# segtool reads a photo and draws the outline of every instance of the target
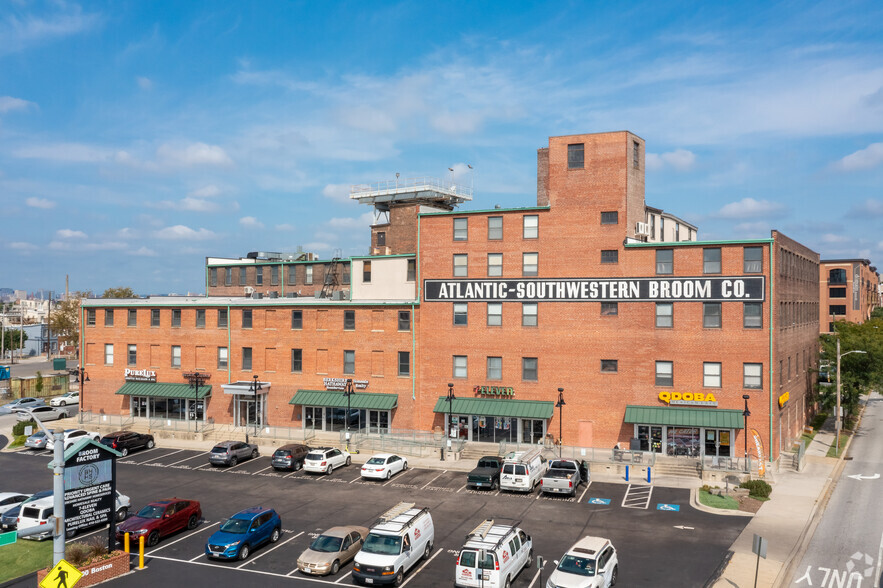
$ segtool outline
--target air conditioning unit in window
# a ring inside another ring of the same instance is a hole
[[[650,228],[648,223],[641,222],[637,222],[635,232],[636,236],[641,236],[650,237]]]
[[[254,287],[250,286],[245,286],[244,288],[245,296],[251,296],[254,292]]]

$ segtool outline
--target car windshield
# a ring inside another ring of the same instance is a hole
[[[306,459],[311,460],[321,460],[325,459],[324,454],[318,453],[311,453],[306,456]]]
[[[384,555],[398,555],[401,551],[401,545],[402,541],[401,537],[369,533],[362,547],[363,552]]]
[[[228,520],[220,527],[220,531],[235,534],[244,534],[248,529],[251,522],[250,520],[233,518]]]
[[[325,535],[321,535],[315,539],[310,546],[311,550],[319,552],[339,552],[342,542],[342,538]]]
[[[498,462],[494,460],[480,460],[478,463],[477,467],[482,468],[494,468],[498,467]]]
[[[225,453],[227,452],[227,448],[223,446],[217,446],[212,448],[211,452],[214,453]]]
[[[165,511],[165,506],[147,505],[140,510],[137,514],[138,517],[146,518],[151,519],[160,519]]]
[[[595,560],[587,558],[583,558],[570,555],[565,555],[558,565],[557,569],[562,572],[584,576],[595,576]]]
[[[385,458],[375,457],[370,458],[366,463],[369,465],[383,465],[387,462]]]
[[[31,438],[41,438],[46,436],[45,432],[41,431],[40,431],[31,435]]]

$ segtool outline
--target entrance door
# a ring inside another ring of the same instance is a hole
[[[257,418],[258,420],[257,402],[253,399],[239,399],[238,426],[243,427],[253,426],[259,424]]]
[[[544,435],[544,420],[540,419],[521,419],[522,433],[522,443],[535,444],[542,443]]]
[[[389,416],[389,411],[372,410],[368,410],[368,424],[370,433],[374,433],[385,434],[389,432],[389,424],[388,420]]]
[[[323,429],[324,414],[323,407],[316,407],[304,406],[304,426],[306,429],[321,430]]]
[[[641,451],[650,451],[656,453],[662,453],[663,426],[641,425],[637,425],[639,445]]]

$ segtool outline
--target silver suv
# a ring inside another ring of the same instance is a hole
[[[259,457],[258,445],[237,441],[224,441],[213,447],[210,453],[209,460],[210,464],[214,466],[221,465],[230,466],[234,466],[241,460]]]

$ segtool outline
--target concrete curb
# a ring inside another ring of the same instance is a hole
[[[690,505],[697,510],[713,514],[724,516],[742,516],[753,517],[755,513],[753,513],[737,510],[718,509],[704,505],[699,501],[698,497],[699,489],[693,488],[690,494]]]

